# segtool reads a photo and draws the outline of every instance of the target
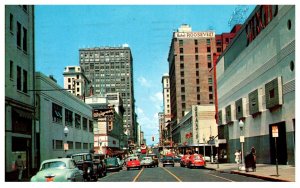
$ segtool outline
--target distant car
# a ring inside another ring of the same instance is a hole
[[[181,167],[186,167],[188,163],[190,155],[189,154],[185,154],[187,155],[184,155],[181,157],[180,164]]]
[[[122,169],[122,165],[120,159],[116,157],[110,157],[112,158],[108,158],[104,159],[104,163],[105,161],[107,171],[114,171],[114,170],[118,171]]]
[[[154,166],[158,167],[159,162],[158,157],[157,155],[152,153],[153,154],[147,154],[147,157],[151,157],[154,162]]]
[[[52,159],[46,160],[42,162],[39,170],[36,175],[33,176],[30,181],[33,182],[74,182],[78,181],[80,182],[84,181],[83,175],[83,171],[79,169],[76,165],[74,160],[70,158],[58,158],[56,159]]]
[[[181,157],[179,156],[174,156],[174,162],[176,163],[180,163],[181,159]]]
[[[155,167],[154,161],[153,161],[152,157],[143,157],[140,163],[141,163],[141,166],[146,167]]]
[[[206,166],[206,162],[204,158],[201,154],[194,154],[190,156],[187,166],[189,168],[205,167]]]
[[[126,159],[126,166],[127,170],[129,170],[133,168],[136,168],[141,169],[141,165],[139,160],[138,157],[130,157]]]
[[[162,163],[164,168],[166,165],[171,165],[173,168],[175,164],[174,159],[174,158],[170,156],[166,156],[162,158]]]

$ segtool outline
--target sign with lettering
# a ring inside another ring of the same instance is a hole
[[[215,32],[207,31],[209,32],[175,32],[175,38],[210,38],[215,37]]]
[[[112,109],[106,109],[104,110],[100,109],[102,110],[98,109],[94,109],[93,112],[93,118],[103,118],[109,116],[113,116],[114,112],[114,110]]]
[[[278,137],[278,126],[272,126],[272,137]]]

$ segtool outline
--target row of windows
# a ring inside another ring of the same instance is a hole
[[[81,116],[81,115],[74,113],[74,115],[73,117],[73,112],[65,108],[64,111],[65,114],[64,119],[65,117],[64,122],[67,127],[68,126],[73,127],[74,123],[75,124],[75,128],[84,130],[85,131],[93,132],[93,121]],[[52,103],[52,118],[53,122],[60,123],[62,123],[63,121],[63,110],[62,106]],[[89,120],[89,124],[88,122]]]
[[[69,150],[74,149],[93,149],[93,144],[91,143],[83,143],[79,142],[67,141],[68,145],[68,148]],[[62,140],[52,140],[52,149],[55,150],[60,150],[64,149],[64,141]]]
[[[14,35],[15,27],[16,26],[16,42],[18,49],[22,49],[25,54],[27,53],[28,46],[28,42],[27,40],[28,36],[27,32],[27,28],[23,27],[19,21],[15,22],[13,14],[10,14],[10,19],[9,26],[10,32],[13,36]],[[16,22],[16,25],[15,24]]]
[[[212,60],[211,55],[212,54],[208,54],[207,57],[207,62],[210,63],[211,63]],[[184,55],[180,55],[179,59],[180,57],[180,62],[183,63],[184,61]],[[195,61],[199,61],[199,55],[195,55]]]
[[[180,54],[184,54],[184,48],[180,48],[179,51],[180,49]],[[209,47],[211,46],[207,47],[207,52],[210,53],[211,51],[211,47]],[[199,53],[198,48],[199,47],[195,47],[195,53]]]
[[[26,70],[21,68],[20,66],[17,66],[17,90],[26,93],[28,92],[28,75]],[[14,62],[12,61],[10,61],[10,79],[14,80]]]
[[[89,52],[81,53],[80,56],[83,57],[97,57],[101,56],[99,57],[104,56],[119,56],[124,57],[124,55],[127,56],[129,55],[129,51],[106,51],[104,52],[91,52],[87,53]]]
[[[183,46],[184,42],[183,40],[179,40],[179,45],[180,47]],[[209,45],[211,44],[211,39],[206,39],[206,44]],[[198,40],[195,39],[194,41],[194,45],[198,45]]]

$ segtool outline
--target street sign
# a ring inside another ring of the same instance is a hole
[[[67,151],[68,149],[68,143],[64,143],[64,150]]]
[[[272,137],[278,137],[278,126],[276,125],[274,126],[272,126]]]
[[[244,136],[240,136],[240,142],[243,143],[244,141]]]

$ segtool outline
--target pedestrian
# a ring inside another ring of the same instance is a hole
[[[240,154],[241,156],[240,150],[236,150],[235,155],[234,153],[235,157],[235,161],[239,166],[240,162]]]
[[[15,163],[16,163],[16,165],[18,173],[18,181],[21,181],[22,179],[23,169],[24,171],[25,167],[23,160],[21,159],[21,155],[18,155],[18,158]]]
[[[256,148],[255,150],[254,146],[252,146],[251,151],[251,152],[253,159],[253,163],[252,168],[255,173],[256,169]]]

